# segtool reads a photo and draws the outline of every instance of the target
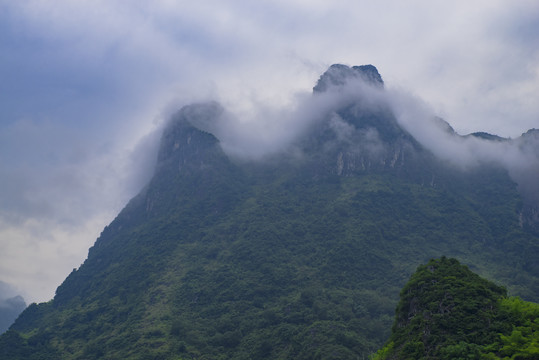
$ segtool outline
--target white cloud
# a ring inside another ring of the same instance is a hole
[[[0,239],[2,239],[2,250],[0,254],[0,273],[4,282],[11,284],[15,284],[25,299],[27,303],[44,301],[52,298],[56,287],[67,277],[73,268],[78,268],[93,243],[105,225],[113,219],[113,214],[109,213],[83,219],[74,226],[59,224],[54,220],[31,218],[22,222],[14,223],[0,219]]]

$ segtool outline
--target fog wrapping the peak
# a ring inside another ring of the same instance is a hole
[[[223,148],[229,155],[245,159],[256,160],[287,149],[296,140],[307,132],[311,127],[328,118],[332,118],[332,124],[341,136],[350,137],[346,130],[350,125],[338,120],[335,111],[351,104],[356,104],[361,112],[361,107],[371,109],[379,107],[385,107],[385,96],[381,77],[372,65],[367,68],[366,76],[362,76],[362,71],[341,64],[336,68],[334,64],[328,71],[321,76],[313,91],[296,92],[285,106],[275,106],[259,103],[254,103],[246,110],[231,110],[225,109],[216,119],[193,119],[194,125],[205,131],[213,133],[221,142]],[[372,76],[372,68],[376,75]]]
[[[530,131],[531,135],[524,135],[515,139],[507,139],[494,136],[477,136],[471,135],[463,136],[456,133],[450,125],[437,118],[433,111],[424,102],[401,91],[388,91],[388,101],[400,125],[424,146],[439,158],[461,169],[469,169],[484,164],[495,165],[503,167],[517,184],[525,200],[532,202],[537,206],[539,202],[539,155],[537,148],[539,144],[537,131]]]
[[[537,181],[539,173],[539,144],[537,131],[531,131],[523,136],[513,139],[499,137],[494,134],[482,133],[475,135],[457,134],[449,123],[438,117],[434,110],[419,98],[400,88],[391,87],[384,89],[382,80],[375,67],[369,64],[368,73],[376,76],[362,76],[358,66],[332,65],[320,78],[311,93],[297,93],[289,105],[278,108],[257,104],[246,112],[234,113],[223,108],[219,115],[199,114],[191,118],[193,125],[212,133],[219,139],[225,152],[231,156],[251,160],[260,160],[269,155],[289,150],[296,140],[318,123],[326,121],[339,140],[348,143],[356,143],[358,148],[371,153],[382,152],[384,146],[374,125],[366,129],[357,129],[338,115],[338,111],[351,106],[356,113],[382,111],[378,116],[394,117],[400,127],[408,133],[425,148],[441,160],[461,171],[477,168],[482,165],[493,165],[503,167],[517,184],[526,201],[539,204],[539,185]]]

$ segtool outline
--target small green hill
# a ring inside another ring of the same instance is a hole
[[[420,266],[402,290],[391,335],[386,346],[377,353],[372,360],[409,359],[539,359],[539,304],[524,301],[516,297],[507,297],[505,289],[478,276],[456,260],[443,257],[439,260],[431,260],[428,264]]]

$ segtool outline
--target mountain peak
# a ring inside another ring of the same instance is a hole
[[[313,92],[318,93],[323,92],[333,87],[339,87],[345,85],[348,81],[360,79],[369,84],[379,87],[383,87],[384,83],[376,67],[372,65],[368,65],[354,66],[350,67],[342,64],[332,64],[321,76],[313,90]]]
[[[209,102],[189,105],[184,107],[173,116],[163,132],[158,158],[158,166],[173,159],[179,162],[180,167],[190,159],[200,158],[205,151],[211,148],[215,148],[219,141],[215,136],[201,129],[211,127],[211,123],[223,113],[224,109],[216,102]]]

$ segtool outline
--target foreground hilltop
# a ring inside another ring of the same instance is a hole
[[[511,293],[529,300],[539,300],[538,235],[524,220],[525,197],[506,168],[486,162],[465,170],[443,161],[400,125],[391,107],[383,101],[385,89],[381,77],[373,66],[351,68],[337,64],[322,75],[313,93],[314,102],[326,104],[306,130],[283,151],[254,162],[229,156],[223,149],[218,133],[211,130],[225,110],[216,102],[186,106],[172,117],[163,134],[154,177],[103,231],[83,264],[66,278],[50,302],[30,305],[0,340],[0,355],[12,359],[251,359],[302,359],[323,358],[352,359],[375,352],[389,335],[398,294],[417,264],[442,255],[455,257],[479,273],[507,287]]]
[[[387,345],[377,353],[373,360],[396,359],[523,359],[539,359],[539,304],[524,301],[515,297],[507,297],[505,288],[499,286],[476,275],[456,260],[443,257],[438,260],[431,260],[425,265],[420,266],[402,290],[391,335]]]

